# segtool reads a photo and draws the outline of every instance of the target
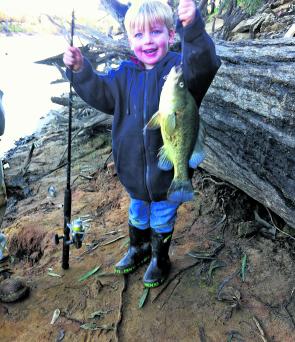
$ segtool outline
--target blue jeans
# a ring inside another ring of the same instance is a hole
[[[129,215],[129,224],[137,228],[142,230],[146,229],[150,227],[158,233],[165,233],[172,232],[174,227],[175,222],[177,215],[177,209],[181,203],[172,202],[167,200],[163,201],[155,202],[148,202],[141,200],[130,198]]]

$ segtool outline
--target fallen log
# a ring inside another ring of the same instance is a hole
[[[68,96],[62,95],[64,96],[56,97],[58,96],[53,96],[51,97],[51,101],[56,104],[67,107],[69,104],[69,100]],[[75,95],[73,102],[72,100],[73,108],[75,109],[79,109],[87,107],[89,107],[82,99],[76,96]]]
[[[295,39],[278,39],[274,40],[234,42],[217,42],[217,52],[222,60],[222,65],[201,106],[201,115],[206,123],[207,131],[206,143],[207,153],[207,158],[202,166],[209,172],[233,184],[270,209],[286,221],[291,227],[295,228],[295,80],[294,76],[295,60]]]

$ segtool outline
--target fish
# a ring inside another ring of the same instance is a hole
[[[194,199],[194,193],[189,173],[189,168],[196,169],[198,165],[204,161],[205,157],[204,147],[205,133],[204,125],[199,115],[198,108],[192,95],[186,86],[181,65],[177,65],[172,67],[161,90],[159,105],[159,109],[151,118],[145,127],[148,129],[156,129],[160,128],[163,141],[163,145],[160,149],[158,155],[159,159],[158,163],[158,167],[163,170],[168,171],[174,169],[174,177],[167,193],[167,199],[174,202],[186,202]]]

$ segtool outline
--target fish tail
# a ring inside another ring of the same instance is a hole
[[[168,200],[170,200],[174,202],[185,202],[193,200],[194,196],[194,194],[191,182],[188,180],[185,181],[174,179],[171,184],[168,190],[168,194],[167,196]]]

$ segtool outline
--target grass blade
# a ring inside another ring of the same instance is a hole
[[[242,282],[246,281],[245,280],[245,276],[247,265],[247,256],[245,253],[242,258],[241,273]]]
[[[79,282],[83,281],[87,279],[94,274],[99,270],[101,266],[98,266],[96,267],[85,274],[79,278]]]
[[[144,305],[147,299],[149,292],[149,288],[145,288],[141,297],[139,301],[139,308],[142,308]]]

